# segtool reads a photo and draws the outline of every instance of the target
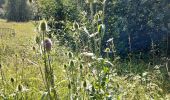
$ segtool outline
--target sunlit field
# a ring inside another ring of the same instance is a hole
[[[1,0],[0,3],[0,100],[170,100],[170,45],[169,41],[170,37],[170,0],[95,0]]]

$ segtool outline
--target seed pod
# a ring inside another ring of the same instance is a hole
[[[40,23],[39,27],[39,31],[42,32],[47,31],[47,22],[44,20],[43,19]]]
[[[51,39],[45,39],[43,44],[45,48],[46,51],[49,52],[51,51],[52,47],[52,43]]]
[[[75,65],[73,61],[71,59],[70,64],[69,62],[70,67],[74,67],[74,65]]]
[[[19,84],[18,87],[18,91],[22,91],[22,85]]]
[[[87,85],[86,81],[83,82],[83,87],[86,87]]]
[[[67,65],[64,65],[64,69],[68,68],[67,67]]]
[[[84,68],[83,67],[83,64],[80,64],[80,69]]]
[[[10,79],[11,83],[14,83],[14,78],[12,78]]]
[[[37,49],[33,46],[32,50],[33,48],[33,52],[34,51]]]
[[[69,82],[68,87],[68,89],[71,89],[71,84]]]
[[[71,52],[68,53],[69,58],[73,58],[73,53]]]

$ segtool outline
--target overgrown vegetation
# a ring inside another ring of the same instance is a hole
[[[11,21],[28,21],[27,17],[23,17],[31,14],[33,21],[27,22],[25,27],[23,23],[16,23],[1,21],[2,25],[15,30],[15,35],[9,35],[0,33],[1,37],[0,52],[0,99],[5,99],[9,100],[13,99],[20,100],[33,100],[37,99],[46,100],[118,100],[170,100],[170,60],[169,56],[170,50],[169,40],[170,34],[170,4],[169,0],[29,0],[26,4],[26,0],[20,1],[20,8],[26,8],[29,12],[17,10],[16,11],[21,13],[14,13],[13,9],[19,6],[14,6],[16,1],[12,0],[8,0],[6,12],[8,21],[11,17]],[[7,34],[11,34],[8,30]],[[17,26],[21,24],[18,28]]]

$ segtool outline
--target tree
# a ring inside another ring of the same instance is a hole
[[[16,22],[24,21],[28,21],[29,20],[31,15],[29,7],[27,3],[27,0],[8,0],[7,4],[6,15],[8,21],[18,21]]]
[[[2,6],[5,2],[5,0],[0,0],[0,8],[2,8]]]

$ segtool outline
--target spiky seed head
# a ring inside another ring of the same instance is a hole
[[[84,68],[83,67],[83,64],[80,64],[80,69]]]
[[[74,61],[71,60],[69,64],[71,66],[69,67],[74,67],[75,66]]]
[[[36,49],[35,46],[32,47],[33,51],[37,50]]]
[[[22,85],[19,84],[18,87],[18,91],[22,91]]]
[[[86,87],[87,85],[86,81],[83,82],[83,87]]]
[[[71,52],[68,53],[69,58],[73,58],[73,53]]]
[[[69,82],[68,87],[68,89],[71,89],[71,84]]]
[[[39,27],[39,31],[42,32],[47,31],[48,27],[47,29],[47,24],[46,20],[42,20],[40,23]]]
[[[64,69],[68,68],[67,67],[67,65],[64,65]]]
[[[10,79],[11,83],[14,83],[14,78],[12,78]]]
[[[43,43],[44,46],[46,51],[49,52],[51,51],[52,47],[52,43],[51,39],[47,38],[49,39],[45,39]]]

